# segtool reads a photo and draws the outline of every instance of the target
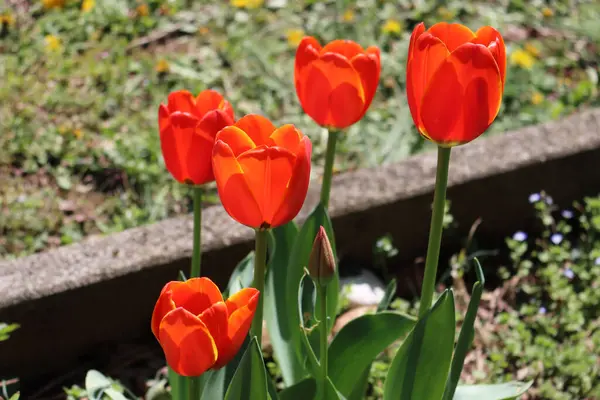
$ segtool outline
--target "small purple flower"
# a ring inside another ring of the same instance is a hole
[[[563,235],[559,233],[554,233],[550,238],[551,242],[556,245],[560,244],[561,243],[563,239]]]
[[[548,205],[552,205],[553,203],[553,198],[551,196],[547,196],[545,197],[545,201]]]
[[[546,308],[542,306],[542,307],[539,308],[538,313],[541,315],[545,315],[547,313],[547,309]]]
[[[574,278],[575,274],[574,271],[569,268],[566,268],[563,273],[563,274],[566,278],[570,280]]]
[[[527,235],[525,232],[521,231],[516,231],[513,236],[513,240],[520,242],[522,242],[526,240],[527,239]]]
[[[597,257],[595,260],[595,265],[600,265],[600,257]]]
[[[535,203],[539,201],[540,201],[541,197],[542,196],[538,193],[531,193],[529,197],[529,202],[531,203]]]
[[[569,219],[573,218],[574,214],[571,210],[567,209],[564,209],[561,214],[563,218],[568,219]]]

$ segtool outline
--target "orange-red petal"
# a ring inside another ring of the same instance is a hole
[[[228,320],[229,314],[225,302],[219,302],[214,304],[199,315],[199,319],[205,324],[217,347],[218,358],[220,357],[221,353],[225,351],[229,345],[228,330]]]
[[[452,52],[461,45],[474,39],[475,35],[469,28],[461,24],[454,23],[440,22],[429,28],[428,32],[442,41],[450,52]]]
[[[269,143],[269,138],[276,128],[269,119],[261,115],[255,114],[248,114],[237,121],[234,125],[246,133],[248,137],[250,137],[256,146],[264,145]]]
[[[274,213],[278,210],[283,200],[284,194],[291,176],[296,157],[293,153],[286,149],[278,147],[273,147],[261,146],[244,153],[238,157],[238,161],[243,171],[246,182],[256,201],[261,212],[263,222],[271,225]]]
[[[271,222],[272,226],[276,227],[284,224],[296,217],[302,207],[307,193],[310,179],[312,144],[307,137],[303,137],[297,148],[296,155],[296,159],[290,180],[284,193],[283,198],[279,207],[276,211]]]
[[[350,60],[359,54],[363,54],[364,52],[363,48],[357,43],[353,41],[349,40],[334,40],[325,45],[321,50],[320,53],[321,56],[329,52],[338,54],[344,57],[348,60]]]
[[[497,114],[501,103],[502,93],[502,83],[498,67],[494,58],[486,46],[472,43],[465,43],[453,52],[440,66],[431,79],[423,97],[420,109],[420,115],[427,136],[435,142],[448,145],[465,143],[474,139],[483,133],[493,121]]]
[[[364,54],[359,54],[351,60],[351,64],[357,72],[361,80],[364,93],[364,97],[365,101],[363,107],[363,114],[368,109],[373,99],[378,86],[380,73],[380,53],[378,47],[369,47]]]
[[[244,225],[256,228],[260,227],[263,221],[261,211],[247,183],[242,169],[230,147],[226,143],[221,140],[217,140],[213,149],[213,153],[212,162],[219,195],[222,203],[225,209],[232,218]]]
[[[504,86],[506,71],[506,52],[504,40],[499,32],[495,29],[489,26],[483,26],[476,33],[476,38],[472,40],[473,43],[480,44],[487,46],[498,65],[502,81]]]
[[[191,278],[184,282],[173,282],[170,287],[172,294],[172,299],[177,307],[183,307],[194,315],[198,315],[215,303],[223,301],[222,295],[219,289],[209,278],[202,277],[200,278]]]
[[[199,117],[203,117],[209,111],[221,109],[225,101],[223,97],[219,92],[212,90],[204,90],[198,94],[195,100],[196,107]]]
[[[177,281],[171,281],[166,284],[163,288],[155,305],[152,315],[151,325],[151,329],[156,338],[158,339],[159,329],[160,323],[166,314],[176,308],[175,304],[172,300],[172,288],[173,284],[177,284]]]
[[[158,338],[166,357],[167,363],[174,371],[183,376],[199,376],[212,367],[217,359],[217,348],[207,328],[201,320],[183,308],[178,308],[168,313],[161,321]]]
[[[441,40],[427,32],[425,32],[418,37],[415,42],[411,58],[407,67],[407,97],[409,106],[414,122],[418,129],[422,132],[423,128],[420,116],[420,106],[425,89],[432,77],[444,60],[448,57],[449,53],[445,45]]]
[[[225,302],[229,315],[231,315],[240,308],[250,305],[253,306],[249,308],[256,308],[256,302],[258,301],[259,291],[254,288],[244,288],[230,296]]]
[[[413,54],[417,39],[425,32],[425,26],[423,22],[421,22],[415,26],[411,35],[408,52],[407,65],[408,65],[413,55]]]
[[[304,37],[301,41],[296,51],[294,69],[294,79],[297,95],[301,104],[304,104],[305,100],[303,96],[304,94],[304,89],[307,83],[304,75],[308,66],[314,61],[318,59],[321,48],[321,46],[315,38],[311,37]]]
[[[297,130],[295,126],[291,124],[287,124],[278,128],[271,134],[269,146],[277,146],[288,149],[293,152],[297,149],[299,143],[303,136],[302,136],[301,132]]]
[[[166,168],[177,181],[182,182],[184,181],[186,172],[185,172],[179,152],[177,138],[172,126],[170,116],[167,107],[161,104],[158,111],[159,126],[161,149]]]
[[[194,96],[188,91],[182,90],[170,93],[168,97],[168,108],[170,113],[178,112],[187,113],[194,115],[198,117]]]

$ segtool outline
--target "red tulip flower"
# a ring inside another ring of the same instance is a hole
[[[214,180],[211,159],[212,150],[216,133],[224,127],[234,123],[234,114],[231,105],[218,92],[211,90],[205,90],[196,97],[186,91],[177,91],[168,95],[168,105],[161,104],[158,113],[161,147],[166,166],[169,171],[176,180],[182,183],[187,183],[198,185]]]
[[[361,119],[372,102],[378,85],[380,73],[380,53],[378,47],[370,47],[365,50],[358,44],[349,40],[335,40],[322,47],[314,37],[305,37],[298,46],[295,59],[295,87],[300,102],[305,112],[316,122],[321,126],[340,129],[348,127]]]
[[[442,22],[434,25],[426,31],[423,22],[416,26],[412,34],[409,49],[407,67],[407,94],[409,106],[415,125],[424,137],[442,146],[452,146],[466,143],[480,136],[491,125],[498,113],[503,95],[506,70],[506,55],[504,41],[499,32],[488,26],[481,28],[475,33],[463,25]]]
[[[163,349],[168,364],[174,371],[183,376],[199,376],[209,369],[218,369],[227,364],[238,352],[249,330],[258,303],[259,291],[253,288],[245,288],[224,301],[221,293],[217,286],[208,278],[193,278],[184,282],[174,281],[167,283],[161,292],[153,312],[151,325],[153,333]]]
[[[312,146],[310,140],[292,125],[285,125],[277,128],[265,117],[250,114],[240,119],[233,125],[225,128],[217,134],[213,154],[213,168],[220,198],[225,209],[231,217],[242,224],[255,228],[266,228],[280,226],[292,220],[300,211],[307,193],[310,175]]]

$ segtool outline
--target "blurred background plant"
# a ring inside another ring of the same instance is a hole
[[[340,37],[356,40],[365,45],[377,44],[382,50],[383,70],[378,94],[365,119],[351,128],[339,146],[336,166],[343,170],[395,161],[430,147],[414,130],[404,93],[406,51],[411,31],[416,22],[459,21],[473,28],[489,23],[501,30],[507,42],[509,67],[504,105],[489,134],[562,117],[578,109],[598,104],[599,3],[592,0],[563,0],[433,1],[340,0],[336,1],[243,0],[190,2],[182,0],[0,0],[0,148],[0,257],[14,257],[81,240],[84,236],[118,231],[190,211],[189,193],[169,177],[161,160],[156,120],[157,108],[170,91],[183,88],[196,92],[209,87],[222,91],[234,106],[237,116],[252,112],[262,112],[277,123],[295,123],[314,140],[315,163],[322,162],[326,133],[303,114],[296,97],[292,78],[295,47],[305,33],[325,41]]]

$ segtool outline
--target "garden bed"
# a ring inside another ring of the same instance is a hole
[[[175,278],[178,271],[188,269],[191,252],[191,218],[180,217],[137,228],[0,264],[0,320],[22,325],[8,342],[0,342],[3,362],[0,366],[0,376],[20,376],[24,387],[38,387],[39,383],[63,374],[85,359],[105,359],[106,347],[150,337],[148,322],[156,296],[165,281]],[[535,225],[527,199],[530,193],[543,189],[551,193],[557,203],[567,204],[576,199],[595,194],[600,186],[600,172],[596,167],[600,154],[600,110],[590,110],[559,121],[478,140],[470,145],[455,149],[452,156],[449,195],[452,213],[459,228],[446,244],[445,253],[449,255],[461,248],[471,226],[479,217],[483,220],[477,233],[477,240],[498,243],[518,229],[528,229]],[[435,170],[435,154],[427,152],[401,162],[381,167],[342,173],[335,177],[331,200],[331,208],[339,256],[349,264],[356,263],[368,266],[372,264],[372,248],[377,239],[387,234],[393,238],[399,253],[392,262],[401,287],[412,276],[416,279],[422,275],[417,258],[424,254]],[[206,208],[203,224],[204,272],[221,285],[225,284],[234,265],[249,250],[252,231],[233,222],[219,206]],[[316,201],[315,191],[311,190],[303,215]],[[346,273],[343,262],[340,273]]]

